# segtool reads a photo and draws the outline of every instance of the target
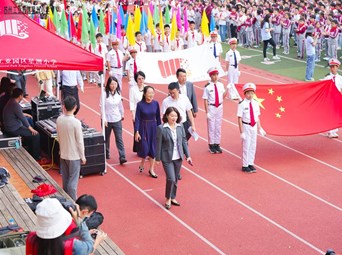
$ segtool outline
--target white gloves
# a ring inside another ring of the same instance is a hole
[[[211,117],[210,113],[207,113],[207,118],[209,119]]]
[[[245,133],[241,133],[240,136],[241,139],[244,140],[246,139],[246,137]]]
[[[84,93],[84,87],[80,87],[81,92]]]
[[[261,129],[260,127],[259,132],[261,136],[266,136],[266,133],[264,129],[262,127]]]

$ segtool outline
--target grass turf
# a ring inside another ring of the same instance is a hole
[[[290,54],[286,55],[282,54],[283,48],[277,49],[277,54],[281,60],[277,60],[272,64],[267,64],[263,63],[262,46],[258,48],[248,48],[238,47],[237,49],[240,53],[242,58],[241,63],[247,65],[274,73],[280,75],[303,81],[305,80],[306,59],[300,60],[297,59],[297,48],[293,46],[290,47]],[[323,60],[324,55],[322,51],[321,57],[321,61],[315,64],[314,79],[317,80],[321,79],[329,73],[329,69],[327,66],[327,61]],[[223,51],[222,57],[224,60],[226,52],[229,50],[229,45],[226,43],[222,43]],[[270,58],[272,62],[272,48],[267,50],[267,57]],[[340,56],[340,50],[337,55]]]

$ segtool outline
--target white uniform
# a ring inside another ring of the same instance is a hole
[[[152,37],[152,43],[153,51],[156,52],[161,52],[162,50],[162,45],[161,47],[162,39],[162,34],[160,32],[156,32],[156,36],[154,37]]]
[[[117,52],[113,49],[109,51],[107,57],[107,61],[109,61],[110,65],[110,75],[117,78],[119,85],[121,91],[122,91],[122,87],[123,65],[123,61],[124,55],[122,51],[118,49],[117,53],[115,53]],[[119,59],[119,63],[117,55],[118,53]]]
[[[208,111],[207,115],[208,127],[209,144],[220,144],[221,138],[221,131],[223,112],[223,100],[224,100],[223,96],[225,92],[225,89],[223,84],[219,82],[216,83],[219,99],[219,105],[217,108],[215,105],[215,86],[213,82],[209,82],[205,87],[204,89],[202,98],[208,101]]]
[[[187,48],[189,48],[194,47],[198,45],[199,35],[198,31],[194,30],[194,31],[189,30],[187,33]]]
[[[136,51],[137,49],[137,52],[146,52],[146,45],[144,41],[139,41],[141,42],[136,41],[133,47]]]
[[[226,54],[225,60],[229,66],[228,71],[228,91],[230,99],[241,99],[235,87],[235,83],[237,85],[240,72],[239,71],[239,62],[241,61],[241,57],[239,52],[237,50],[233,51],[231,48]],[[234,51],[235,53],[235,58],[234,55]],[[235,59],[236,56],[236,61]]]
[[[108,49],[107,51],[107,46],[102,42],[100,43],[96,43],[95,49],[94,52],[97,55],[102,57],[103,59],[103,70],[105,70],[105,66],[107,57]],[[96,81],[98,84],[102,84],[102,80],[103,74],[101,77],[97,72],[94,73]]]
[[[129,74],[129,83],[130,87],[134,86],[136,83],[134,79],[134,59],[131,57],[126,63],[125,69]],[[139,66],[137,60],[136,62],[137,70],[136,70],[137,72],[141,70],[141,68]]]
[[[165,35],[164,38],[163,42],[163,46],[162,49],[163,47],[163,52],[167,52],[171,51],[171,42],[170,35]]]
[[[259,103],[255,100],[250,101],[244,98],[238,105],[237,116],[242,118],[243,128],[243,133],[245,134],[245,138],[243,141],[243,150],[242,163],[243,167],[247,167],[250,165],[254,165],[255,154],[256,152],[257,130],[258,120],[259,122],[260,110]],[[250,125],[251,121],[250,108],[250,103],[252,103],[253,112],[254,116],[254,119],[256,123],[253,127]]]
[[[184,42],[182,38],[175,38],[171,43],[171,49],[174,51],[178,51],[183,49],[184,47]]]
[[[208,45],[210,50],[213,54],[215,58],[216,58],[218,62],[219,61],[219,57],[222,53],[223,52],[221,43],[217,42],[210,42]]]
[[[335,81],[335,84],[338,90],[342,93],[342,76],[338,74],[334,75],[331,72],[330,74],[326,76],[323,80],[329,80],[331,79]],[[333,129],[328,132],[328,136],[334,137],[338,137],[338,133],[337,135],[338,129]]]

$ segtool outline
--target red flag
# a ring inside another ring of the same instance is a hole
[[[75,23],[73,17],[73,16],[70,12],[69,15],[69,23],[70,39],[76,37],[76,30]]]
[[[49,15],[47,19],[46,29],[50,31],[51,32],[56,33],[56,28],[52,21],[51,20]]]
[[[82,33],[82,11],[79,16],[79,20],[77,26],[77,30],[76,37],[79,42],[81,41]]]
[[[107,11],[105,17],[104,16],[105,30],[106,34],[109,34],[110,33],[110,29],[111,19],[112,18],[110,13],[111,12]]]
[[[281,85],[258,85],[256,91],[255,98],[259,103],[261,111],[261,122],[262,126],[268,134],[287,136],[308,135],[328,131],[342,126],[342,96],[332,80],[305,83],[300,83]],[[240,92],[242,86],[238,84],[237,88]]]

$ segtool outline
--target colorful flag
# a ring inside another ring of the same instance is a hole
[[[145,34],[147,31],[147,17],[145,11],[142,11],[142,14],[140,28],[140,32],[143,34],[141,35],[145,35]]]
[[[213,15],[211,15],[210,22],[210,32],[214,31],[215,29],[215,20]]]
[[[94,5],[92,10],[91,17],[91,18],[95,27],[95,29],[97,29],[99,25],[99,22],[97,14],[95,7]]]
[[[160,11],[159,23],[160,31],[162,36],[162,40],[164,40],[165,37],[164,26],[162,12]]]
[[[189,24],[187,16],[187,11],[186,6],[183,11],[184,21],[184,32],[187,32],[189,28]]]
[[[99,24],[99,32],[103,35],[107,34],[106,33],[106,31],[104,21],[104,15],[102,9],[100,9],[100,13],[99,17],[100,15]]]
[[[142,17],[141,13],[140,8],[135,8],[134,15],[134,32],[140,31],[140,28],[142,21],[141,22]]]
[[[90,19],[90,29],[89,36],[90,42],[93,48],[94,49],[96,45],[96,37],[95,33],[96,33],[95,31],[96,29],[92,19]]]
[[[79,20],[77,25],[77,29],[76,36],[77,40],[80,42],[82,38],[82,21],[83,23],[82,11],[79,16]]]
[[[156,36],[155,30],[154,27],[152,15],[149,9],[148,10],[147,25],[148,29],[154,37],[155,36]]]
[[[127,25],[126,36],[130,46],[133,46],[135,43],[134,25],[134,23],[131,17],[130,16],[129,14],[128,16],[128,23]]]
[[[201,24],[201,28],[202,34],[206,37],[208,37],[210,35],[209,30],[209,26],[208,28],[209,23],[205,10],[203,10],[203,12]]]
[[[170,24],[170,13],[168,5],[166,5],[165,10],[164,19],[165,17],[165,24]]]
[[[53,22],[55,26],[57,32],[59,35],[60,29],[60,25],[61,27],[59,16],[57,12],[56,8],[54,8],[53,18]]]
[[[180,31],[182,30],[182,21],[181,17],[180,8],[177,8],[177,17],[176,15],[177,22],[177,26]]]
[[[54,19],[54,16],[50,7],[48,9],[48,16],[49,16],[51,21],[55,20]]]
[[[154,13],[154,6],[152,1],[150,1],[149,6],[149,10],[151,14]]]
[[[170,35],[170,39],[171,41],[175,40],[177,31],[178,30],[177,25],[176,16],[173,12],[172,18],[171,31]]]
[[[74,21],[72,13],[70,11],[68,18],[68,30],[70,41],[71,39],[76,37],[76,30]]]
[[[110,34],[111,34],[115,35],[116,33],[116,26],[115,22],[117,22],[118,17],[116,13],[112,10],[112,13],[110,21]]]
[[[268,134],[286,136],[297,136],[314,134],[334,129],[342,126],[342,96],[331,79],[327,81],[321,81],[306,83],[300,83],[281,85],[258,85],[256,90],[255,99],[259,102],[261,113],[260,117],[262,126]],[[237,88],[240,92],[242,85],[238,85]]]
[[[125,18],[125,16],[123,10],[122,5],[119,5],[118,17],[119,15],[121,19],[122,22]]]
[[[49,15],[48,14],[46,25],[46,29],[53,33],[56,33],[56,28],[53,23]]]
[[[154,6],[154,10],[153,17],[154,24],[156,24],[160,22],[159,12],[159,8],[158,6]]]
[[[67,37],[68,35],[68,24],[65,11],[63,10],[62,9],[61,20],[60,35],[63,37]]]
[[[120,14],[119,13],[118,17],[116,29],[116,37],[119,39],[121,39],[121,31],[122,19]]]
[[[87,12],[85,8],[85,5],[83,5],[82,12],[83,13],[82,18],[82,30],[81,41],[85,46],[88,43],[89,39],[89,29],[88,16]]]

